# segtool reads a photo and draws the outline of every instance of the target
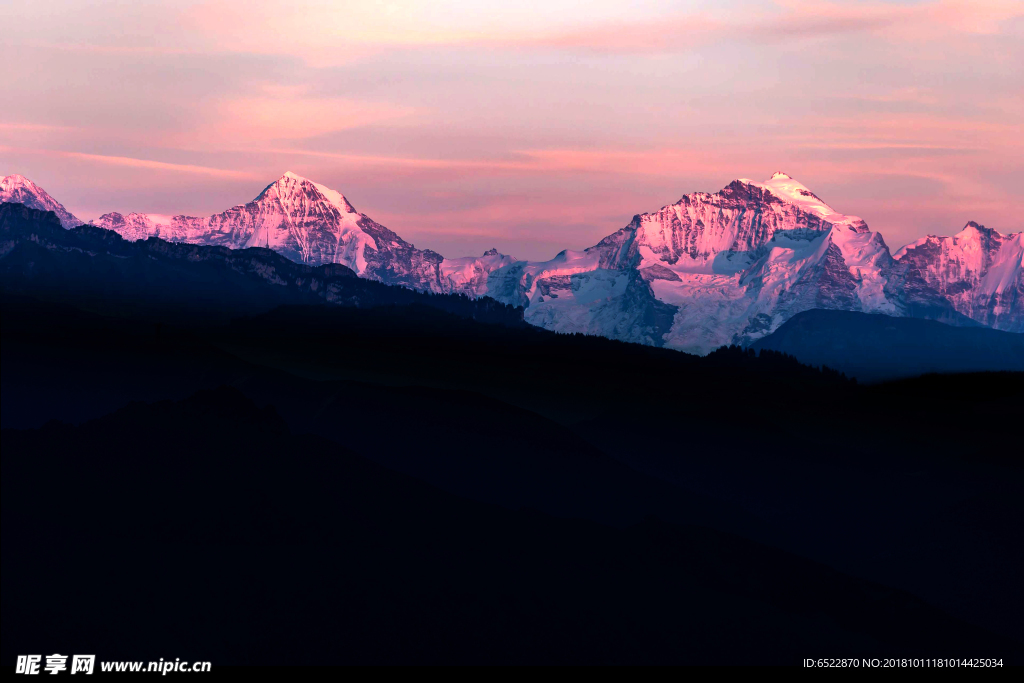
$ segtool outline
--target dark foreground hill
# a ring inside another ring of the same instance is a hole
[[[180,403],[132,404],[108,417],[75,427],[53,423],[37,431],[3,431],[3,657],[36,650],[101,653],[101,658],[152,659],[170,655],[224,664],[431,663],[796,663],[802,658],[840,651],[845,656],[1015,655],[1013,643],[971,627],[908,595],[747,540],[700,527],[670,525],[653,517],[621,530],[579,519],[562,519],[525,508],[515,511],[454,496],[365,460],[321,437],[293,435],[273,409],[259,409],[234,389],[200,393]]]
[[[796,652],[918,652],[922,643],[947,643],[928,656],[944,656],[981,642],[977,655],[1016,657],[1020,641],[1023,487],[1019,419],[1024,407],[1024,373],[937,375],[866,387],[776,352],[727,348],[703,358],[593,337],[556,335],[503,318],[497,326],[457,299],[419,298],[404,289],[350,306],[272,298],[270,284],[231,265],[211,269],[246,293],[235,300],[163,291],[211,272],[185,257],[154,266],[175,284],[145,280],[146,261],[162,242],[119,243],[117,255],[87,242],[103,234],[68,232],[77,243],[8,241],[0,257],[3,450],[3,656],[85,642],[107,657],[143,658],[164,642],[182,645],[172,656],[239,662],[358,661],[791,661]],[[64,609],[67,599],[92,605],[80,614]],[[175,303],[167,307],[147,301],[153,291]],[[215,254],[229,262],[249,252]],[[75,288],[57,286],[72,271]]]
[[[797,314],[772,334],[751,345],[756,350],[769,349],[794,356],[802,362],[814,365],[827,365],[865,382],[916,376],[928,373],[948,373],[994,371],[1024,371],[1024,334],[1006,332],[978,326],[956,327],[930,320],[895,317],[846,311],[814,309]]]

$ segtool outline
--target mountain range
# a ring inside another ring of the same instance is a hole
[[[1020,586],[1022,485],[1018,417],[1024,405],[1024,373],[937,374],[879,384],[852,381],[834,369],[810,367],[766,345],[827,353],[814,362],[892,360],[899,372],[932,370],[953,359],[957,370],[1020,368],[1023,334],[843,310],[802,311],[750,347],[728,346],[702,356],[582,334],[558,334],[523,322],[525,310],[482,296],[437,293],[379,283],[342,264],[304,265],[262,246],[245,248],[130,239],[91,224],[65,229],[57,213],[6,201],[0,207],[1,427],[3,462],[3,658],[41,651],[104,652],[107,657],[157,659],[172,640],[183,658],[228,664],[447,663],[792,663],[814,651],[869,657],[997,656],[1021,662]]]
[[[1024,233],[1004,235],[971,221],[955,236],[927,236],[891,254],[882,236],[857,217],[838,213],[805,186],[782,172],[764,182],[738,179],[716,193],[695,192],[655,212],[635,215],[630,224],[583,251],[564,250],[547,262],[523,261],[491,250],[479,257],[446,258],[431,250],[418,248],[357,210],[341,193],[290,172],[266,187],[254,200],[209,217],[106,213],[91,223],[135,241],[155,236],[168,241],[239,248],[264,246],[305,265],[342,264],[363,278],[433,293],[459,293],[525,308],[525,321],[556,332],[578,332],[703,354],[724,345],[750,345],[775,331],[797,313],[815,308],[933,319],[959,326],[979,326],[1024,333]],[[4,177],[0,199],[54,212],[66,229],[83,223],[44,191],[23,176]]]

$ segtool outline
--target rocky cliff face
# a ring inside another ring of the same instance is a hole
[[[951,318],[962,316],[986,326],[1004,330],[1024,332],[1024,233],[1005,235],[970,221],[961,232],[952,236],[928,236],[904,247],[897,253],[906,304],[910,313],[941,311]]]
[[[704,353],[725,344],[747,344],[773,331],[794,313],[816,307],[900,314],[900,301],[887,286],[894,262],[883,240],[859,218],[837,213],[789,175],[778,173],[764,183],[738,179],[718,193],[693,193],[654,213],[636,215],[629,225],[582,252],[563,252],[550,262],[514,264],[490,273],[487,294],[509,303],[527,306],[527,321],[562,332],[583,332]]]
[[[769,187],[738,179],[716,194],[700,192],[685,196],[676,203],[665,207],[657,212],[635,216],[632,223],[621,231],[603,241],[601,245],[610,245],[619,242],[627,247],[616,254],[616,265],[632,265],[640,258],[694,271],[720,269],[724,264],[715,262],[721,253],[727,261],[737,254],[751,254],[768,242],[777,234],[795,231],[826,232],[829,227],[822,216],[807,210],[808,199],[821,203],[815,196],[780,172],[769,182],[773,189],[790,189],[801,202],[786,202],[782,193],[773,193]],[[786,181],[795,187],[785,188]],[[625,240],[615,238],[620,234]]]

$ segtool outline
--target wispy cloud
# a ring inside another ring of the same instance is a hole
[[[260,146],[272,141],[304,140],[329,133],[372,125],[399,125],[404,121],[412,121],[418,111],[413,107],[320,95],[306,86],[281,86],[266,85],[251,96],[234,96],[222,98],[206,107],[207,114],[202,123],[194,128],[178,132],[160,144],[208,149],[239,148],[255,145]]]
[[[22,47],[37,48],[54,51],[93,55],[131,56],[146,55],[185,55],[192,54],[194,50],[172,45],[135,45],[107,44],[92,42],[71,42],[33,41],[21,42]]]
[[[519,161],[476,159],[458,159],[405,157],[357,154],[292,148],[262,148],[258,150],[261,154],[302,157],[314,157],[339,161],[359,166],[376,166],[388,168],[453,169],[462,169],[477,170],[481,169],[510,170],[529,170],[537,167],[528,161]]]
[[[910,143],[857,142],[800,142],[795,144],[797,148],[828,150],[925,150],[948,151],[975,152],[983,151],[983,148],[975,146],[945,145]]]
[[[249,52],[297,55],[318,66],[350,62],[387,49],[446,47],[544,48],[614,54],[625,53],[683,52],[717,41],[786,41],[823,38],[850,33],[897,31],[904,41],[952,33],[992,34],[998,32],[1003,22],[1024,16],[1024,4],[1014,0],[936,0],[910,4],[883,2],[819,2],[815,0],[778,0],[772,3],[711,4],[688,11],[670,11],[633,20],[619,15],[593,18],[567,26],[560,22],[545,22],[540,15],[532,26],[517,22],[473,21],[471,12],[461,21],[457,8],[432,12],[415,3],[376,6],[365,3],[326,3],[295,0],[283,14],[276,3],[260,0],[243,3],[215,0],[184,9],[180,20],[206,35],[213,48]]]
[[[476,173],[497,172],[517,172],[529,174],[568,173],[621,174],[659,176],[672,173],[712,170],[719,171],[726,167],[727,161],[715,161],[717,154],[688,148],[673,148],[652,150],[586,149],[557,148],[512,150],[503,159],[439,158],[405,157],[355,154],[290,148],[263,148],[258,151],[262,154],[292,157],[311,157],[334,160],[355,166],[379,167],[387,169],[462,170]]]
[[[66,131],[76,130],[76,127],[67,126],[32,123],[20,123],[0,122],[0,131],[11,132],[43,132]]]
[[[227,178],[250,179],[260,179],[258,175],[248,172],[188,164],[182,164],[120,156],[93,154],[62,150],[16,148],[8,146],[0,146],[0,151],[9,153],[30,154],[60,157],[107,165],[138,168]]]

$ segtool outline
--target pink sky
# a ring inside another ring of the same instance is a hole
[[[206,215],[249,200],[288,169],[342,191],[356,207],[418,245],[455,257],[495,247],[522,258],[549,258],[563,248],[588,247],[641,212],[654,210],[692,191],[716,191],[736,177],[762,179],[781,169],[803,182],[837,210],[862,216],[894,249],[924,234],[952,234],[972,219],[1007,233],[1024,230],[1024,1],[818,2],[497,2],[171,1],[66,1],[23,3],[0,0],[6,30],[0,41],[4,70],[0,124],[0,175],[21,172],[86,221],[111,210]]]

